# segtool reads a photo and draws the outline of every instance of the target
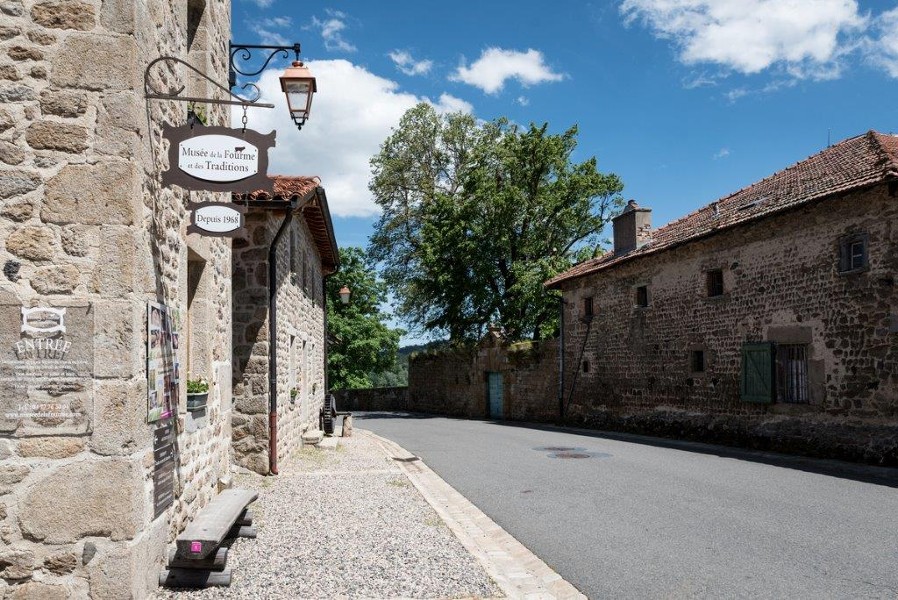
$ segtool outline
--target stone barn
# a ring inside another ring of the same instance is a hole
[[[546,283],[563,294],[563,397],[567,419],[597,427],[745,445],[894,465],[898,464],[898,170],[898,137],[871,131],[842,142],[658,229],[651,228],[651,210],[632,201],[614,221],[614,251],[577,265]]]

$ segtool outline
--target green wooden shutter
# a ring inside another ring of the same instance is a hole
[[[775,369],[774,356],[774,347],[772,343],[767,342],[763,343],[750,343],[742,346],[742,366],[741,389],[742,400],[748,402],[771,403],[774,398],[775,389],[774,380]]]

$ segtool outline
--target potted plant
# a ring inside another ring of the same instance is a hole
[[[187,411],[204,409],[207,403],[209,388],[209,384],[203,377],[195,379],[187,378]]]

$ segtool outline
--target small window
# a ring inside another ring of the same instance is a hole
[[[844,238],[840,241],[839,254],[839,272],[852,272],[864,270],[868,267],[868,237],[865,233]]]
[[[692,350],[690,357],[690,369],[692,373],[701,373],[705,372],[705,354],[703,350]]]
[[[638,286],[636,289],[636,307],[648,307],[648,290],[647,286]]]
[[[707,271],[707,293],[708,297],[713,297],[722,296],[724,292],[724,287],[723,272],[719,269]]]
[[[593,297],[587,297],[583,299],[583,317],[587,319],[592,318],[594,314],[593,305]]]
[[[582,363],[582,370],[585,374],[590,372],[590,364],[588,360],[584,360]]]

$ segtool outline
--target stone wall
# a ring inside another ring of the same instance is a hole
[[[301,435],[310,429],[317,429],[318,417],[324,398],[324,322],[322,272],[321,263],[307,225],[298,214],[277,245],[277,356],[278,456],[283,457],[302,445]],[[234,241],[234,343],[235,357],[233,378],[234,390],[233,437],[234,461],[258,473],[269,473],[269,385],[268,254],[270,246],[284,217],[284,211],[252,208],[247,216],[247,235]]]
[[[546,341],[506,345],[495,339],[476,347],[411,355],[409,364],[408,410],[472,418],[489,418],[487,387],[487,372],[502,372],[503,390],[503,418],[517,420],[552,421],[558,418],[558,379],[557,342],[553,340]]]
[[[894,283],[898,262],[898,202],[885,185],[865,191],[847,194],[666,251],[633,260],[564,285],[567,354],[566,393],[571,399],[570,417],[575,422],[597,427],[627,430],[896,465],[898,461],[898,297]],[[809,404],[758,404],[741,401],[740,393],[743,343],[765,341],[808,344]],[[859,273],[839,274],[839,240],[856,233],[869,235],[869,268]],[[725,294],[708,298],[706,272],[722,269]],[[689,353],[702,350],[706,365],[704,372],[693,372]],[[649,307],[636,307],[635,287],[648,286]],[[595,317],[588,321],[581,312],[585,297],[593,297]]]
[[[33,306],[90,303],[95,327],[93,402],[86,431],[79,435],[30,437],[15,429],[0,439],[0,595],[18,598],[142,598],[155,586],[166,544],[216,492],[218,478],[228,475],[230,366],[230,242],[195,240],[185,234],[187,192],[159,187],[159,174],[167,161],[160,128],[163,122],[184,123],[187,109],[183,103],[144,101],[142,76],[147,62],[163,54],[186,58],[217,81],[226,82],[226,48],[230,33],[230,1],[169,2],[162,0],[4,0],[0,5],[0,259],[2,265],[1,304]],[[183,344],[179,355],[182,368],[192,362],[213,384],[205,417],[186,414],[184,388],[178,403],[174,505],[157,518],[153,518],[153,424],[147,424],[146,313],[148,300],[179,309],[205,339],[206,350],[196,355]],[[183,66],[154,73],[153,82],[174,87],[186,84],[201,95],[213,92],[186,78]],[[200,264],[202,293],[194,309],[188,312],[188,279]],[[188,5],[201,8],[197,28],[188,48]],[[219,107],[208,109],[210,124],[228,124],[228,110]],[[193,201],[229,199],[223,194],[192,193]]]

